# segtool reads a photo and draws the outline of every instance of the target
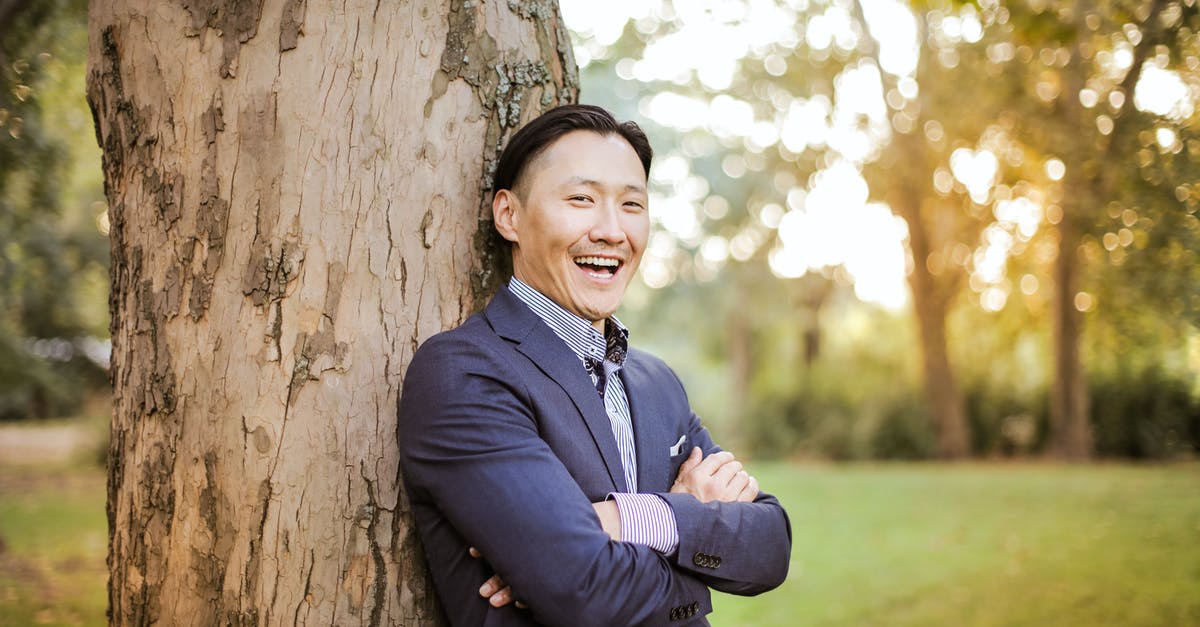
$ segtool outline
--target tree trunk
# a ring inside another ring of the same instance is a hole
[[[887,199],[892,209],[906,221],[909,233],[909,247],[913,260],[913,266],[908,278],[911,291],[921,353],[923,380],[926,404],[933,423],[939,456],[945,459],[960,459],[970,454],[969,432],[964,401],[960,392],[949,361],[946,331],[947,301],[946,293],[927,266],[933,247],[923,219],[921,204],[921,191],[902,186]],[[893,140],[898,142],[905,154],[917,154],[911,151],[924,150],[918,144],[921,140],[909,135],[899,135]]]
[[[1093,449],[1088,392],[1080,351],[1082,316],[1076,305],[1080,261],[1078,257],[1082,226],[1097,207],[1095,164],[1086,164],[1090,154],[1096,151],[1090,125],[1084,121],[1082,107],[1077,96],[1085,85],[1087,71],[1078,40],[1073,46],[1071,60],[1063,71],[1064,89],[1058,104],[1066,133],[1063,158],[1066,170],[1062,203],[1063,216],[1058,226],[1058,250],[1054,265],[1054,286],[1052,294],[1052,333],[1054,368],[1050,412],[1050,452],[1063,459],[1080,460],[1090,458]],[[1083,9],[1076,7],[1073,21],[1079,33],[1087,32],[1083,23]]]
[[[939,456],[944,459],[960,459],[970,455],[969,428],[964,400],[960,392],[949,361],[946,322],[949,298],[945,287],[926,265],[935,247],[924,219],[922,197],[929,191],[918,186],[932,180],[933,172],[930,148],[918,131],[895,134],[888,148],[897,155],[894,168],[899,173],[894,179],[903,182],[893,187],[886,195],[886,201],[895,214],[906,222],[909,233],[909,248],[913,261],[912,271],[908,276],[921,353],[923,381],[926,403],[933,424]],[[917,71],[919,85],[938,78],[931,76],[930,52],[922,48]],[[866,20],[861,0],[856,0],[851,6],[855,20],[865,28]],[[865,43],[879,68],[879,45],[869,37]],[[883,72],[885,90],[896,87]],[[928,111],[932,109],[927,103],[921,109]]]
[[[115,624],[426,624],[440,621],[399,480],[394,413],[404,370],[420,341],[465,319],[503,275],[486,196],[497,153],[513,129],[548,106],[576,99],[577,73],[556,3],[449,0],[396,3],[353,1],[333,7],[304,0],[194,0],[177,4],[108,0],[91,4],[88,92],[103,152],[112,246],[111,332],[114,399],[108,478],[110,621]]]
[[[729,371],[728,417],[725,422],[723,441],[729,450],[742,450],[748,432],[753,431],[747,428],[756,417],[752,415],[756,407],[751,403],[755,363],[754,327],[745,308],[735,305],[749,302],[745,267],[735,265],[735,281],[732,287],[734,297],[731,301],[734,305],[727,308],[724,315],[727,344]]]
[[[1083,314],[1075,307],[1075,296],[1077,289],[1079,234],[1073,223],[1074,211],[1058,225],[1059,243],[1054,268],[1053,314],[1052,333],[1054,361],[1054,379],[1051,392],[1051,441],[1050,452],[1055,456],[1071,460],[1089,459],[1092,453],[1092,436],[1089,419],[1089,400],[1079,347]],[[1068,200],[1064,197],[1064,214]],[[1087,195],[1086,190],[1076,189],[1081,192]]]
[[[817,273],[809,272],[799,279],[798,309],[800,313],[803,343],[802,356],[805,367],[810,369],[814,367],[821,354],[821,312],[832,291],[833,281]]]

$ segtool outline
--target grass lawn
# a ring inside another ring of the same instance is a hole
[[[104,625],[107,600],[105,485],[104,471],[99,467],[57,464],[51,467],[11,466],[0,463],[0,625]]]
[[[781,589],[751,600],[717,594],[714,625],[1200,625],[1200,463],[1162,466],[932,465],[797,466],[763,464],[754,469],[762,484],[781,498],[791,515],[794,540],[790,577]],[[0,625],[102,625],[106,601],[104,479],[102,470],[87,466],[15,467],[0,461]]]
[[[943,465],[800,466],[764,465],[755,469],[762,485],[780,497],[791,517],[794,544],[789,578],[781,588],[753,600],[717,594],[713,625],[1200,625],[1200,463],[1161,466]]]

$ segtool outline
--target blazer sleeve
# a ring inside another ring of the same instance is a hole
[[[700,617],[712,610],[705,583],[671,566],[668,559],[643,546],[610,541],[588,499],[539,433],[529,397],[514,368],[501,357],[460,338],[434,337],[416,353],[405,378],[399,412],[401,464],[409,489],[432,501],[464,541],[480,550],[492,568],[511,586],[515,598],[527,603],[537,623],[553,625],[664,625],[679,621],[682,613]]]
[[[778,587],[786,579],[791,555],[791,528],[788,516],[776,497],[761,491],[755,501],[726,503],[718,502],[702,503],[690,494],[658,493],[669,504],[675,515],[679,536],[679,546],[672,558],[674,567],[698,577],[714,589],[728,593],[743,595],[755,595]],[[715,443],[694,412],[688,411],[688,440],[692,446],[701,446],[705,457],[721,450]],[[680,393],[684,393],[678,378],[670,372]]]

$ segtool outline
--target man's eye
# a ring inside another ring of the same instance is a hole
[[[644,205],[638,202],[630,201],[624,203],[626,207],[640,211],[645,209]]]
[[[590,202],[591,199],[589,197],[581,195],[569,196],[569,200],[576,202]]]

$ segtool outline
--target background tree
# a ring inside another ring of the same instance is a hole
[[[813,1],[772,2],[658,2],[631,6],[627,20],[594,16],[580,23],[585,79],[598,83],[607,72],[612,90],[584,96],[643,116],[660,125],[657,216],[668,235],[652,243],[644,275],[653,291],[645,303],[684,300],[710,318],[728,310],[703,302],[717,294],[737,294],[730,309],[750,321],[714,326],[717,331],[769,338],[745,368],[758,385],[729,384],[722,392],[748,388],[767,403],[749,410],[740,431],[761,431],[772,455],[788,451],[782,432],[800,430],[820,455],[873,455],[885,449],[948,457],[1036,448],[1076,459],[1091,454],[1089,429],[1098,421],[1121,423],[1112,433],[1148,432],[1143,442],[1199,442],[1182,409],[1102,418],[1086,401],[1100,389],[1153,398],[1138,382],[1180,380],[1195,407],[1197,362],[1193,351],[1195,270],[1181,262],[1196,254],[1193,138],[1200,95],[1194,1],[1125,3]],[[884,261],[908,281],[912,311],[877,289]],[[818,360],[787,326],[811,327],[812,311],[822,311]],[[905,342],[883,350],[897,329],[880,304],[915,323]],[[880,386],[843,389],[842,379],[871,380],[868,370],[899,374]],[[1124,434],[1103,444],[1101,452],[1167,450],[1170,446],[1114,445]],[[724,416],[733,402],[716,393],[706,412]],[[821,424],[842,432],[848,447],[823,440]],[[908,406],[910,380],[921,386],[925,407]],[[904,434],[907,444],[877,448],[883,433]],[[1102,370],[1103,379],[1088,383],[1083,363]],[[886,212],[905,220],[899,237]],[[858,349],[837,338],[858,336]],[[738,290],[713,290],[726,281]]]
[[[86,58],[86,3],[81,0],[57,0],[45,2],[0,2],[0,420],[70,415],[78,411],[84,398],[106,386],[102,365],[108,358],[102,341],[107,332],[106,293],[107,243],[95,220],[103,207],[94,136],[79,87]]]
[[[110,617],[115,624],[318,623],[420,624],[437,619],[399,481],[394,415],[404,367],[422,339],[464,320],[500,276],[484,195],[498,151],[512,129],[550,105],[574,100],[578,84],[571,48],[553,2],[478,3],[446,0],[399,5],[353,2],[335,7],[300,1],[158,5],[119,1],[91,3],[88,91],[101,143],[111,226],[114,417],[109,455]]]

